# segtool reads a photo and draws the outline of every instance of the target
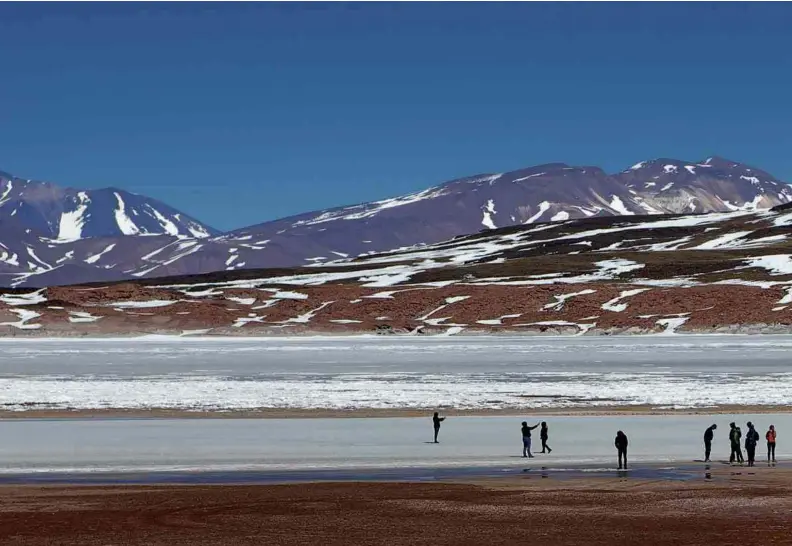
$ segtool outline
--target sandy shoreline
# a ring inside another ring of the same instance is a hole
[[[643,480],[611,477],[568,480],[543,479],[538,476],[450,483],[311,483],[287,485],[149,486],[0,486],[0,543],[11,546],[94,545],[123,544],[131,546],[248,546],[367,545],[412,546],[464,546],[528,544],[536,541],[557,545],[692,545],[745,546],[747,536],[766,544],[792,544],[788,529],[792,521],[792,473],[784,469],[719,470],[710,481]]]
[[[195,410],[162,408],[140,409],[109,408],[105,409],[35,409],[19,411],[0,411],[0,419],[229,419],[329,419],[352,418],[425,418],[436,410],[445,416],[554,416],[701,415],[765,414],[792,413],[792,406],[782,405],[728,405],[703,408],[688,408],[674,409],[642,405],[638,406],[619,406],[552,408],[514,408],[478,410],[430,408],[422,409],[403,408],[383,409],[311,409],[265,408],[246,410]]]

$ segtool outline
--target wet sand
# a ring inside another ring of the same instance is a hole
[[[145,546],[186,545],[202,546],[293,545],[464,545],[545,543],[556,545],[699,545],[792,544],[792,472],[781,468],[719,469],[712,481],[651,480],[607,477],[558,480],[529,476],[450,483],[317,483],[293,485],[64,487],[0,486],[0,544],[11,546],[65,546],[118,545]]]
[[[493,410],[477,410],[430,408],[421,409],[407,408],[372,409],[337,409],[263,408],[247,410],[195,410],[162,408],[140,409],[111,408],[101,409],[34,409],[18,411],[0,411],[0,419],[132,419],[151,418],[172,419],[176,418],[195,419],[217,418],[250,419],[276,419],[293,418],[297,419],[336,418],[368,418],[425,417],[438,409],[444,416],[523,416],[527,415],[542,416],[675,415],[695,415],[792,413],[792,405],[725,405],[702,408],[673,408],[637,405],[633,406],[585,406],[562,408],[508,408]]]

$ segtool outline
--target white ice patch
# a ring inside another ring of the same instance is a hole
[[[36,254],[33,248],[29,247],[25,247],[29,256],[45,269],[48,270],[53,268],[51,266],[39,258]],[[28,263],[31,269],[37,269],[39,265],[33,264],[31,265],[29,261]]]
[[[267,289],[266,291],[273,293],[271,297],[275,299],[283,299],[304,300],[309,298],[309,296],[305,294],[297,292],[291,291],[286,291],[275,289]]]
[[[674,184],[674,182],[670,182],[663,186],[660,191],[663,192],[669,190]]]
[[[610,203],[610,207],[614,210],[623,215],[634,215],[634,213],[628,210],[623,203],[619,197],[614,194]]]
[[[773,226],[780,227],[792,225],[792,213],[786,213],[778,216],[773,219]]]
[[[733,211],[755,211],[758,209],[761,202],[764,197],[762,194],[758,194],[750,201],[746,202],[740,206],[733,204],[729,201],[723,199],[716,195],[717,198],[729,209]]]
[[[325,212],[308,220],[302,220],[294,223],[291,227],[297,227],[301,225],[313,225],[336,220],[354,220],[368,218],[376,215],[382,211],[392,208],[406,205],[442,196],[448,191],[445,187],[437,187],[404,196],[348,207],[342,209]],[[493,180],[493,177],[488,177],[487,180]]]
[[[99,261],[103,255],[109,252],[115,248],[116,244],[112,243],[113,244],[108,245],[105,249],[96,254],[89,257],[84,260],[84,262],[89,264],[93,264]]]
[[[663,326],[666,328],[660,335],[670,335],[675,334],[677,330],[689,320],[689,317],[674,317],[670,318],[657,319],[656,324]]]
[[[20,265],[18,260],[18,256],[16,253],[12,253],[4,251],[0,252],[0,261],[16,267]]]
[[[666,165],[663,167],[665,174],[675,173],[678,171],[678,167],[674,165]]]
[[[753,176],[747,176],[741,175],[740,178],[750,182],[754,185],[759,185],[760,181],[757,177]]]
[[[256,298],[246,298],[229,296],[225,299],[241,304],[242,305],[248,305],[248,306],[252,305],[256,302]]]
[[[692,236],[686,236],[681,238],[669,241],[659,243],[655,243],[644,247],[644,250],[651,251],[665,251],[678,250],[682,246],[692,240]]]
[[[546,174],[546,172],[540,172],[523,177],[514,179],[513,182],[518,182],[530,179],[530,178],[542,176]]]
[[[640,289],[635,289],[623,291],[616,297],[601,305],[601,309],[614,312],[622,312],[626,310],[629,304],[621,302],[621,300],[637,295],[650,289],[642,288]]]
[[[44,294],[45,289],[41,289],[34,292],[23,294],[4,294],[0,295],[0,301],[8,305],[14,306],[35,305],[48,301]]]
[[[117,207],[114,212],[116,221],[116,223],[121,231],[125,235],[136,235],[140,233],[140,229],[125,212],[125,208],[126,206],[121,196],[116,192],[113,193],[117,201]]]
[[[73,241],[82,238],[82,231],[87,219],[85,214],[91,201],[86,192],[78,192],[77,196],[78,202],[77,208],[72,211],[62,213],[59,224],[59,233],[57,239],[60,241]]]
[[[496,229],[497,227],[492,219],[492,215],[495,215],[496,213],[494,201],[491,198],[487,203],[484,209],[483,214],[482,224],[486,227],[490,229]]]
[[[475,323],[485,325],[502,325],[502,320],[510,318],[519,318],[523,314],[519,313],[517,314],[509,314],[501,316],[496,319],[491,319],[477,320]]]
[[[150,308],[170,306],[178,302],[174,300],[147,300],[145,301],[126,301],[103,304],[104,307],[109,307],[122,309],[129,308]]]
[[[660,210],[655,208],[649,204],[642,200],[640,200],[639,202],[638,200],[638,205],[650,214],[654,215],[663,214],[664,214],[664,212]]]
[[[543,214],[549,210],[551,205],[548,201],[544,201],[539,204],[539,208],[538,212],[525,221],[524,224],[529,224],[533,223],[539,219]]]
[[[335,302],[330,300],[329,302],[325,302],[315,309],[309,311],[296,317],[281,321],[282,324],[291,323],[307,323],[320,311]]]
[[[696,174],[695,169],[695,167],[691,166],[687,165],[689,166],[685,166],[685,168],[689,173],[694,175]]]
[[[264,323],[264,316],[259,316],[255,314],[250,314],[249,316],[237,318],[231,327],[236,327],[238,328],[243,326],[246,324],[255,322],[260,323]]]
[[[561,311],[565,305],[566,300],[571,298],[577,296],[592,294],[596,292],[596,290],[589,289],[585,289],[585,290],[578,292],[556,295],[552,296],[557,300],[555,302],[548,304],[543,307],[546,310]]]
[[[570,216],[568,212],[562,211],[560,211],[551,217],[551,221],[564,221],[568,220]]]
[[[339,324],[358,324],[362,322],[363,321],[358,320],[346,319],[332,319],[328,322]]]
[[[583,335],[596,326],[596,323],[579,323],[567,321],[540,321],[538,322],[516,324],[513,326],[537,326],[560,327],[568,326],[580,329],[577,335]]]
[[[0,206],[2,206],[5,202],[9,200],[7,197],[9,195],[13,188],[13,184],[11,180],[7,180],[6,187],[3,193],[0,197]]]
[[[783,254],[779,255],[769,255],[758,257],[754,257],[746,259],[747,267],[756,267],[763,268],[769,271],[771,275],[788,275],[792,274],[792,261],[789,254]]]
[[[775,303],[778,305],[785,305],[792,304],[792,286],[789,286],[785,288],[786,292],[784,296],[778,301]]]
[[[14,322],[4,322],[0,323],[0,326],[11,326],[19,329],[26,330],[38,329],[41,328],[41,324],[28,324],[28,322],[41,316],[39,313],[24,309],[9,309],[9,311],[18,315],[21,320]]]
[[[732,243],[752,233],[752,231],[741,231],[726,234],[691,248],[701,250],[706,250],[730,247]]]
[[[72,323],[90,323],[98,321],[102,316],[95,316],[90,313],[86,312],[74,311],[69,311],[69,315],[68,320]]]
[[[157,210],[150,205],[146,203],[146,208],[151,212],[158,221],[160,225],[164,230],[166,234],[173,236],[177,236],[181,234],[177,226],[170,220],[163,215]]]
[[[638,170],[642,168],[643,168],[646,163],[647,162],[643,161],[638,163],[637,163],[630,167],[630,170]]]

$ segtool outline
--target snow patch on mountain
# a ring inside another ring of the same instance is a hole
[[[136,235],[140,233],[140,229],[138,227],[126,213],[125,210],[126,205],[121,196],[116,192],[113,193],[117,201],[117,207],[115,210],[115,216],[116,222],[119,228],[124,235]]]
[[[546,212],[550,209],[550,202],[544,201],[539,204],[539,209],[537,213],[532,216],[523,223],[530,224],[535,222]]]
[[[482,224],[486,227],[490,229],[495,229],[497,227],[492,219],[492,215],[496,214],[495,206],[494,202],[491,198],[487,203],[484,209],[483,214]]]
[[[626,208],[620,197],[613,195],[609,206],[620,214],[625,215],[634,215],[634,213]]]
[[[86,192],[78,192],[77,196],[78,206],[72,211],[62,213],[59,224],[59,229],[58,240],[65,241],[71,241],[80,239],[82,235],[82,231],[87,219],[85,215],[91,202]]]

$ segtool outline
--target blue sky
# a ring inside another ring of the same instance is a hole
[[[598,165],[614,172],[645,158],[666,157],[694,160],[716,154],[750,163],[792,182],[792,70],[792,6],[784,3],[640,3],[550,3],[266,4],[0,3],[0,168],[18,175],[78,187],[116,186],[158,198],[222,230],[239,227],[303,211],[382,198],[424,188],[457,176],[506,170],[552,161]]]

